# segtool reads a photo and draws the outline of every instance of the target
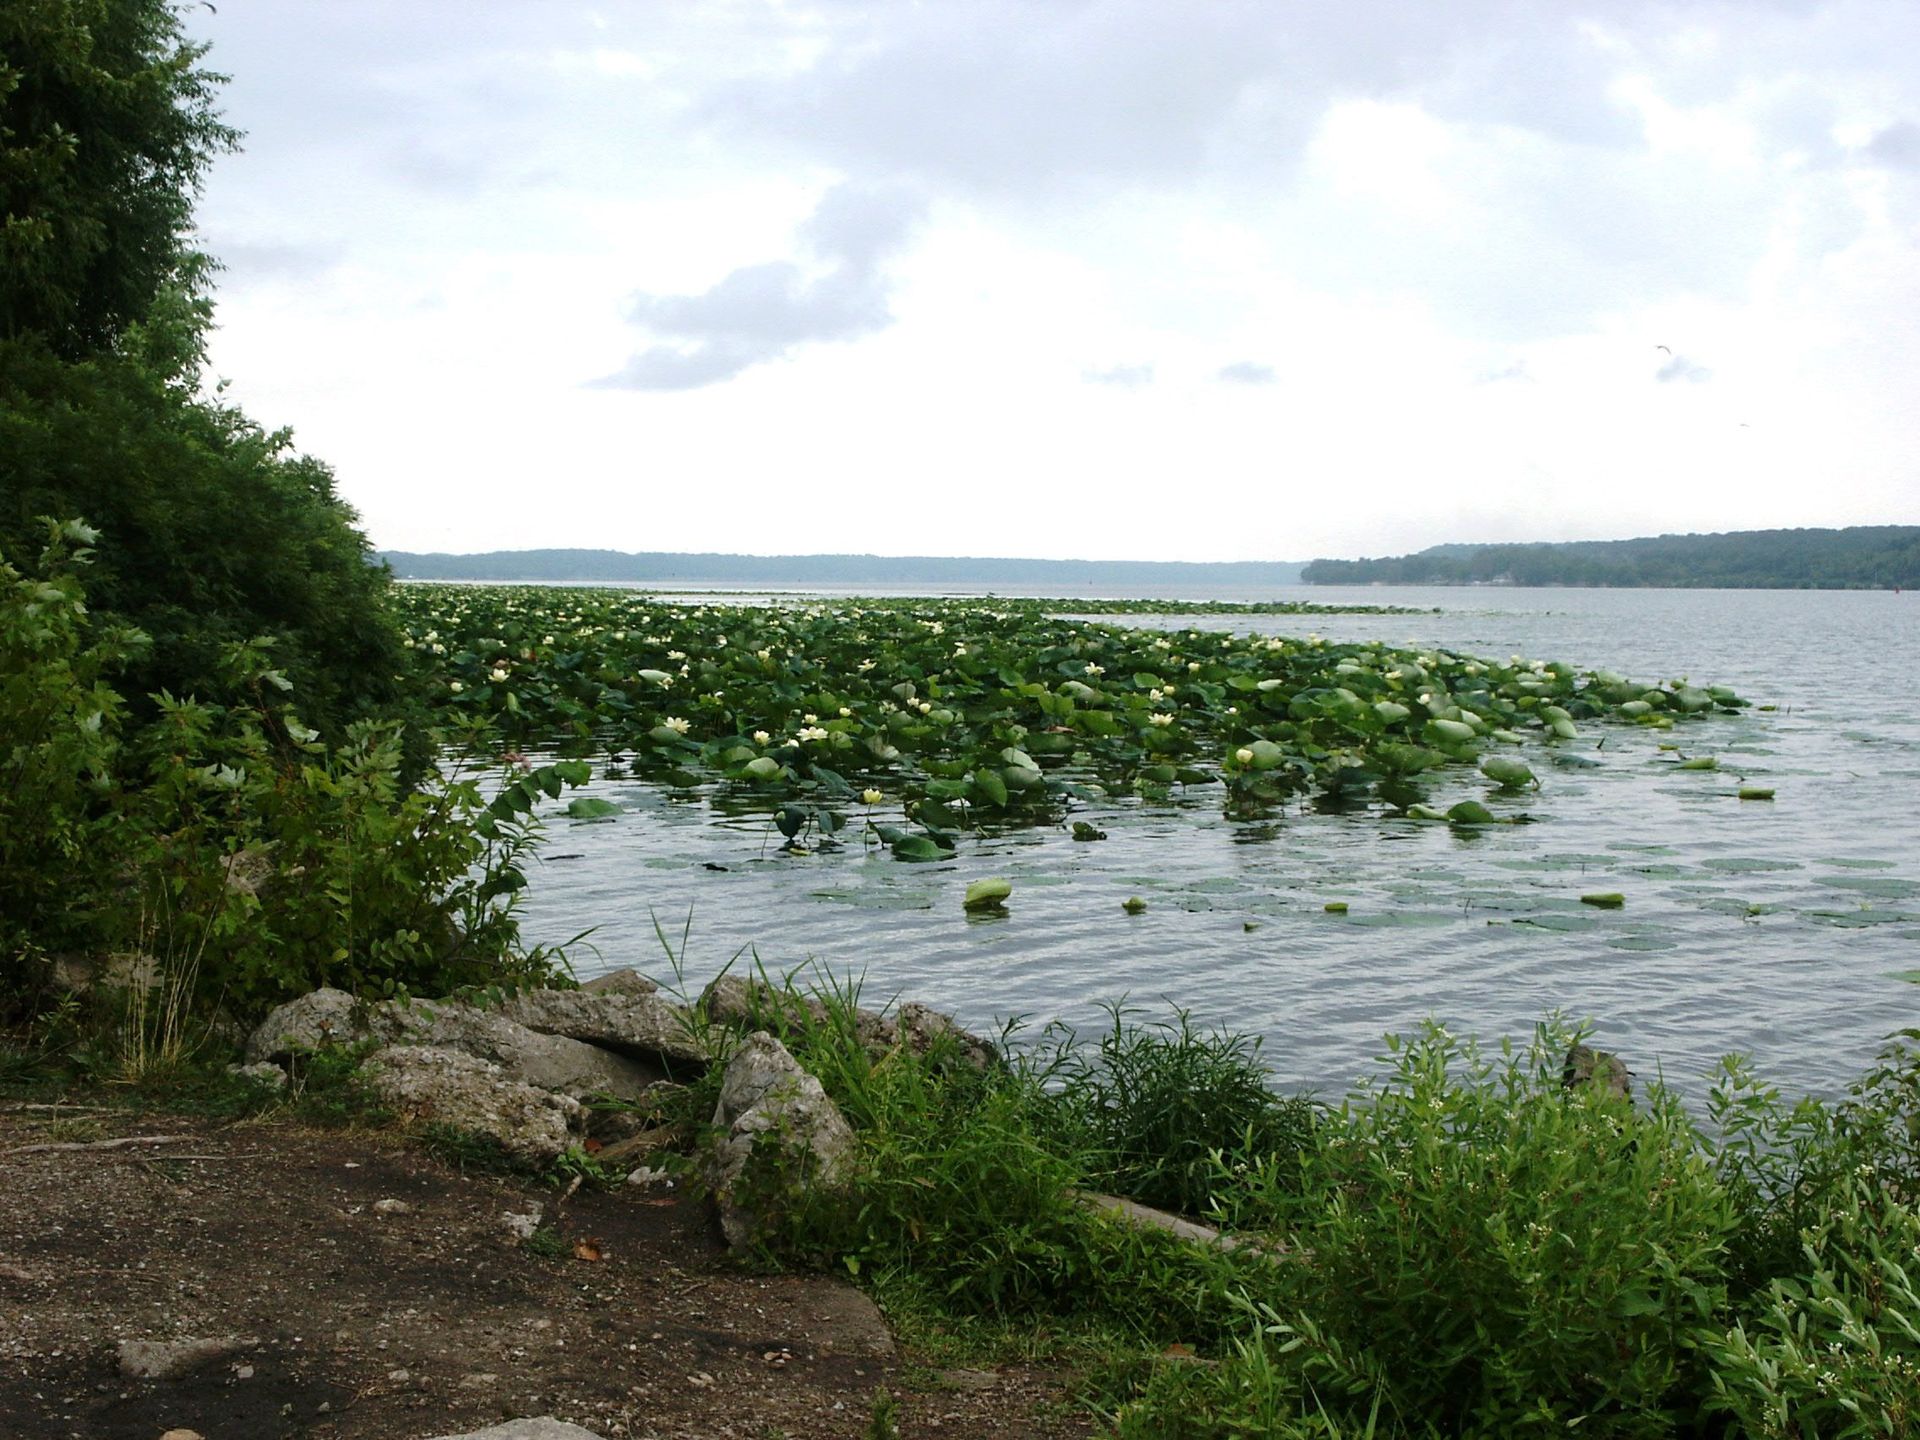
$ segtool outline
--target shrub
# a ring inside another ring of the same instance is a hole
[[[1259,1161],[1284,1171],[1311,1141],[1315,1109],[1310,1099],[1275,1095],[1259,1060],[1259,1042],[1238,1034],[1196,1032],[1186,1011],[1176,1011],[1172,1020],[1142,1026],[1122,1003],[1108,1007],[1111,1023],[1092,1053],[1072,1041],[1061,1046],[1051,1071],[1060,1081],[1054,1104],[1064,1140],[1087,1152],[1092,1182],[1151,1206],[1198,1216],[1222,1202],[1235,1170]]]
[[[1322,1394],[1368,1398],[1386,1387],[1391,1412],[1474,1433],[1558,1435],[1574,1424],[1604,1434],[1666,1434],[1688,1373],[1691,1336],[1725,1301],[1718,1257],[1735,1217],[1678,1102],[1656,1086],[1641,1109],[1589,1087],[1563,1088],[1560,1064],[1571,1036],[1544,1028],[1527,1054],[1492,1060],[1432,1023],[1413,1039],[1393,1042],[1393,1073],[1327,1118],[1318,1144],[1304,1151],[1298,1174],[1254,1174],[1255,1202],[1290,1255],[1250,1289],[1253,1300],[1271,1307],[1266,1333],[1287,1336],[1288,1370]]]

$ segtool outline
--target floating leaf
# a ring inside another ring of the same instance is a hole
[[[1137,915],[1145,912],[1148,907],[1144,899],[1136,895],[1127,897],[1122,903],[1122,908],[1128,915]]]
[[[1012,889],[1011,881],[1003,878],[988,878],[973,882],[965,889],[964,908],[971,912],[1003,909]]]
[[[567,813],[570,818],[584,820],[609,818],[623,813],[622,807],[613,802],[596,797],[576,797],[567,805]]]
[[[1579,896],[1581,903],[1599,908],[1617,909],[1625,906],[1625,896],[1619,892],[1594,892]]]

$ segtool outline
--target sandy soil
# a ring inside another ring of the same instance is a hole
[[[828,1278],[746,1274],[727,1260],[704,1206],[678,1197],[581,1190],[556,1207],[560,1192],[528,1181],[462,1172],[385,1134],[307,1128],[278,1118],[227,1126],[200,1119],[3,1105],[0,1117],[0,1437],[154,1440],[178,1426],[213,1440],[417,1440],[532,1415],[554,1415],[609,1437],[840,1437],[866,1434],[877,1387],[895,1395],[901,1436],[1080,1436],[1092,1429],[1064,1397],[1068,1376],[1033,1369],[937,1370],[897,1347],[882,1315],[860,1291]],[[127,1375],[122,1341],[223,1341],[223,1349],[168,1379]],[[516,1238],[506,1219],[541,1208],[544,1228],[533,1245]],[[103,1148],[101,1140],[161,1135],[166,1141]]]

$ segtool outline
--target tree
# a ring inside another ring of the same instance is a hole
[[[71,360],[108,348],[169,288],[200,289],[209,265],[190,245],[193,202],[210,161],[236,144],[239,135],[217,118],[212,99],[221,77],[199,67],[206,46],[186,42],[179,17],[165,0],[10,0],[0,8],[0,338],[39,335],[56,354]]]

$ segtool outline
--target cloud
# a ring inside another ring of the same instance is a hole
[[[664,391],[694,389],[726,381],[757,365],[784,357],[804,345],[850,341],[879,331],[893,324],[886,262],[906,244],[924,211],[924,200],[902,187],[842,184],[826,193],[798,237],[815,264],[775,261],[737,268],[704,292],[692,295],[635,294],[627,316],[656,340],[616,372],[589,382],[589,387]]]
[[[1712,371],[1681,354],[1667,350],[1667,358],[1655,374],[1655,379],[1662,383],[1684,382],[1697,383],[1710,380]]]
[[[1104,369],[1089,369],[1082,372],[1082,379],[1085,383],[1122,388],[1137,388],[1151,384],[1155,374],[1152,364],[1120,364]]]
[[[1920,169],[1920,125],[1904,121],[1886,127],[1877,133],[1868,144],[1866,151],[1876,159],[1897,168]]]
[[[1277,382],[1278,376],[1273,366],[1256,361],[1238,361],[1222,367],[1216,372],[1216,380],[1251,385],[1270,385]]]

